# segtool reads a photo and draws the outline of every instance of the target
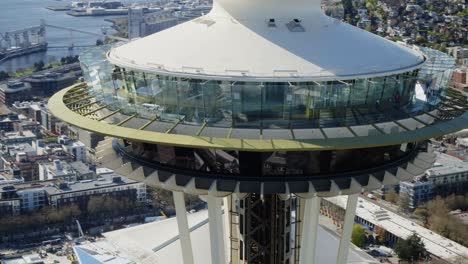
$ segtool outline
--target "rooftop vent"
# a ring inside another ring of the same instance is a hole
[[[59,189],[64,190],[69,189],[69,186],[67,182],[63,182],[59,184]]]
[[[296,18],[286,24],[286,25],[291,32],[304,32],[305,30],[303,26],[301,24],[301,20]]]
[[[276,23],[274,18],[270,18],[268,21],[268,27],[276,27]]]
[[[122,182],[122,178],[119,176],[115,176],[112,178],[112,182],[115,183],[121,183]]]

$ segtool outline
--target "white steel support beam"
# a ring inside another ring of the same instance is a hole
[[[208,194],[207,199],[208,208],[209,226],[210,234],[211,256],[211,263],[226,264],[225,251],[225,244],[223,232],[223,227],[222,210],[221,203],[222,199]]]
[[[351,237],[353,228],[356,209],[358,198],[358,194],[353,194],[348,196],[346,210],[344,219],[343,230],[339,246],[337,258],[337,264],[346,264],[349,250],[349,246],[351,242]]]
[[[318,223],[320,211],[320,197],[314,196],[314,197],[302,200],[305,202],[305,207],[304,216],[302,221],[303,225],[302,228],[301,241],[301,245],[299,263],[302,264],[308,264],[315,263],[315,258],[317,235]]]
[[[179,232],[179,240],[181,245],[182,253],[183,260],[184,264],[194,264],[192,247],[189,228],[188,224],[187,215],[185,205],[184,192],[179,192],[173,191],[173,197],[176,211],[176,215]]]

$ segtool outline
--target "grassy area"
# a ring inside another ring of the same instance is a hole
[[[78,61],[78,56],[69,56],[61,58],[59,61],[54,61],[50,62],[47,64],[45,64],[41,61],[37,63],[35,63],[32,67],[25,69],[20,69],[15,72],[9,73],[10,77],[13,78],[21,78],[35,73],[44,70],[57,68],[67,64],[73,63]]]
[[[49,69],[57,68],[63,65],[58,61],[55,61],[47,64],[45,64],[44,68],[40,70],[36,69],[37,68],[33,66],[33,67],[26,69],[21,69],[13,73],[10,73],[11,77],[14,78],[19,78],[30,75],[38,71]]]

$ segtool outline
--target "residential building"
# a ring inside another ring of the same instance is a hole
[[[163,30],[169,28],[178,24],[178,19],[170,13],[164,12],[153,13],[145,15],[144,9],[140,8],[130,8],[128,15],[128,26],[129,38],[131,39],[144,37]]]
[[[77,161],[69,163],[73,170],[75,171],[77,180],[79,181],[86,180],[93,180],[96,178],[95,173],[94,171],[90,170],[90,169],[87,165],[80,161]]]
[[[72,204],[76,204],[84,208],[91,197],[102,196],[109,196],[117,198],[124,197],[131,198],[140,203],[146,202],[146,185],[143,183],[136,182],[118,174],[112,173],[102,175],[96,180],[87,180],[57,184],[53,186],[49,186],[44,188],[48,198],[49,204],[54,207],[59,208]]]
[[[35,211],[45,206],[50,206],[58,208],[69,205],[74,204],[78,205],[85,210],[87,203],[91,197],[102,196],[110,196],[118,198],[128,198],[138,203],[146,203],[146,187],[145,183],[140,183],[113,172],[99,175],[98,179],[91,179],[72,182],[64,182],[56,179],[36,182],[22,183],[11,183],[7,185],[0,185],[0,212],[7,212],[10,214],[15,214]]]
[[[60,179],[69,182],[76,181],[76,174],[72,167],[69,164],[57,159],[52,162],[43,163],[39,163],[39,181],[52,180]]]
[[[434,195],[433,190],[434,187],[432,181],[421,181],[415,180],[417,181],[405,182],[401,182],[399,186],[400,190],[400,195],[408,195],[409,201],[409,209],[415,209],[420,205],[425,203],[433,199]]]
[[[459,90],[468,92],[468,68],[464,67],[466,68],[457,68],[457,69],[453,71],[452,81],[451,85],[455,88]]]
[[[5,132],[0,132],[0,144],[3,145],[9,145],[21,143],[27,143],[31,144],[35,139],[36,141],[36,135],[30,131],[26,130],[26,131]]]
[[[20,101],[31,100],[32,96],[30,92],[31,88],[31,86],[27,83],[17,80],[13,81],[8,81],[7,83],[1,84],[0,85],[0,103],[4,104],[8,106],[12,105],[15,101]]]

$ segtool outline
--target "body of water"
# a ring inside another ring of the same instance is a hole
[[[102,33],[102,29],[110,30],[111,23],[104,21],[105,17],[100,16],[96,17],[75,17],[67,15],[65,11],[52,11],[45,8],[47,6],[58,6],[67,5],[71,1],[41,0],[0,0],[0,33],[40,25],[41,19],[45,19],[47,24],[79,29],[84,31],[96,33]],[[46,52],[36,53],[4,61],[0,65],[0,71],[13,72],[22,68],[29,68],[35,63],[41,61],[47,62],[51,61],[58,60],[62,57],[70,55],[76,55],[83,51],[83,49],[77,49],[70,51],[66,49],[50,49]],[[71,33],[67,31],[51,28],[46,28],[46,40],[50,46],[69,46],[71,42],[75,45],[95,45],[96,41],[100,37],[75,32]],[[129,3],[143,1],[132,1],[121,1]],[[151,0],[145,1],[150,2]]]

